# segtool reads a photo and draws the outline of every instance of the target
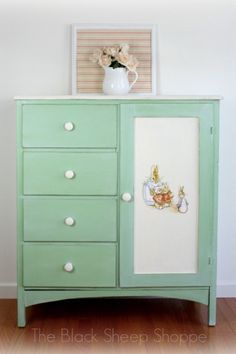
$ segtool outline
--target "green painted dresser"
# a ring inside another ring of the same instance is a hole
[[[145,297],[152,296],[185,299],[199,302],[209,306],[208,325],[216,325],[216,252],[217,220],[217,193],[219,97],[208,97],[128,96],[124,97],[102,96],[63,96],[59,97],[17,97],[17,161],[18,183],[18,327],[26,326],[26,307],[36,304],[64,299],[94,297]]]

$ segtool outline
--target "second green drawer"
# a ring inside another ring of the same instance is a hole
[[[112,152],[75,153],[69,152],[24,152],[24,194],[29,195],[31,194],[36,195],[117,195],[117,154]]]

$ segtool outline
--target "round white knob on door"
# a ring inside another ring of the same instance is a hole
[[[64,219],[64,223],[68,226],[73,226],[75,224],[75,220],[71,217],[67,217]]]
[[[75,176],[75,172],[72,170],[68,170],[64,172],[66,173],[64,174],[67,179],[73,179]]]
[[[130,193],[126,192],[122,194],[122,200],[126,202],[130,202],[132,199],[132,195]]]
[[[71,262],[67,262],[64,266],[64,270],[67,272],[72,272],[74,269],[74,267],[72,263]]]
[[[67,131],[71,131],[74,130],[75,126],[74,127],[74,123],[70,122],[66,122],[64,125],[64,129]]]

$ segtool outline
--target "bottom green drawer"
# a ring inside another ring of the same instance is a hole
[[[71,244],[29,243],[23,245],[23,280],[24,286],[33,287],[95,287],[112,287],[116,286],[116,245],[103,243],[97,244],[88,243],[78,244]]]

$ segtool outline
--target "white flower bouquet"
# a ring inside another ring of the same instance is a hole
[[[138,65],[138,60],[132,55],[128,53],[129,51],[129,45],[125,43],[120,45],[116,47],[104,47],[103,49],[99,49],[95,50],[91,58],[90,58],[92,62],[98,63],[101,67],[105,68],[106,67],[112,67],[113,69],[120,68],[125,68],[130,71],[132,72],[136,72],[136,69]]]

